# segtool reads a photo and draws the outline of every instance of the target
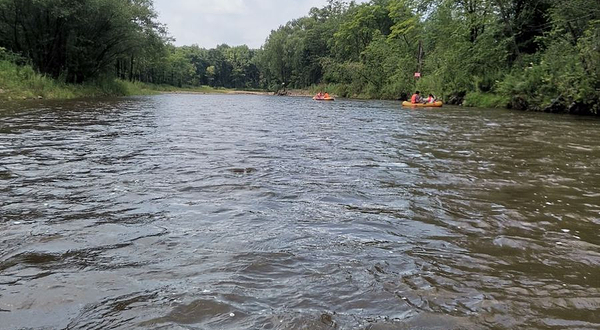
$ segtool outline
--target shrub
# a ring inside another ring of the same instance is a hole
[[[510,100],[508,96],[489,93],[475,92],[470,92],[465,97],[463,105],[471,107],[494,108],[506,108]]]

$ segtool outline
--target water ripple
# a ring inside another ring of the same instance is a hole
[[[232,95],[166,95],[140,98],[9,104],[0,113],[0,328],[112,329],[233,328],[274,329],[600,329],[600,213],[599,122],[575,117],[479,109],[406,110],[394,102],[339,101],[323,104],[306,99]]]

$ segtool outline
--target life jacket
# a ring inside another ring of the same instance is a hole
[[[428,103],[434,103],[435,101],[436,100],[432,97],[428,97],[427,102]]]
[[[411,98],[411,103],[418,103],[418,99],[419,95],[417,94],[413,94]]]

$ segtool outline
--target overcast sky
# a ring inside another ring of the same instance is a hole
[[[328,2],[325,0],[154,0],[154,6],[158,13],[160,22],[167,24],[170,35],[176,38],[175,44],[179,46],[197,44],[201,47],[208,48],[213,48],[219,44],[225,43],[231,46],[246,44],[252,48],[259,48],[264,42],[271,31],[293,19],[307,15],[311,7],[322,7]]]

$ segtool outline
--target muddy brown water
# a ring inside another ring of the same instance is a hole
[[[397,102],[359,101],[314,102],[308,98],[235,95],[165,95],[125,99],[29,103],[0,105],[0,329],[552,329],[600,329],[600,121],[591,118],[485,109],[444,108],[433,110],[403,110]]]

